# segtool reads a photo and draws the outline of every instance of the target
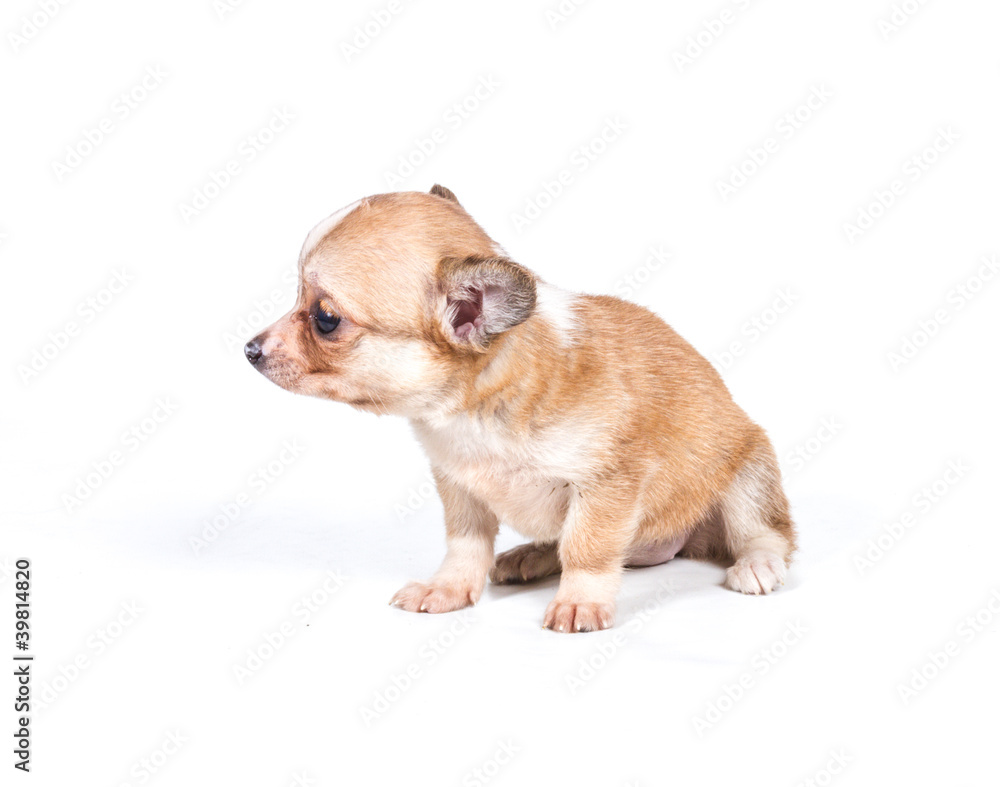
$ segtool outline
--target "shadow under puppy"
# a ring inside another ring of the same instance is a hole
[[[659,318],[644,308],[612,297],[571,294],[548,284],[507,256],[445,188],[437,185],[428,193],[392,193],[363,198],[332,215],[309,232],[299,257],[299,294],[294,309],[245,345],[246,358],[267,378],[290,391],[344,402],[362,410],[406,416],[429,457],[445,514],[448,552],[438,572],[428,582],[407,584],[391,602],[413,612],[446,612],[477,603],[486,582],[524,582],[562,571],[559,588],[544,616],[544,626],[562,632],[599,630],[613,625],[616,595],[625,566],[655,565],[678,555],[731,561],[725,585],[748,594],[768,593],[783,581],[795,538],[775,454],[766,434],[736,405],[714,367]],[[501,520],[532,540],[494,558],[494,543]]]

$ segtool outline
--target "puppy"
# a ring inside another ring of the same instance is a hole
[[[308,234],[299,257],[300,284],[295,308],[245,345],[246,358],[266,377],[286,390],[347,403],[364,411],[408,417],[430,461],[444,509],[448,553],[430,581],[405,585],[390,602],[411,612],[446,612],[477,603],[488,577],[495,583],[525,582],[561,572],[558,591],[544,614],[544,627],[563,632],[593,631],[613,626],[616,595],[625,567],[656,565],[677,556],[727,561],[726,587],[748,594],[768,593],[782,583],[796,541],[775,453],[765,433],[735,404],[714,367],[658,317],[642,307],[611,297],[573,294],[554,287],[508,257],[444,187],[434,186],[429,193],[390,193],[364,198],[331,215]],[[531,542],[493,557],[499,523],[506,522]]]

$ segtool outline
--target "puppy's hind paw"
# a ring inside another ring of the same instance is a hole
[[[725,584],[727,588],[746,594],[756,595],[769,593],[784,582],[786,571],[785,562],[780,556],[770,553],[759,552],[740,557],[733,566],[728,569]]]
[[[496,584],[517,583],[526,582],[560,572],[560,566],[557,545],[553,543],[528,543],[519,546],[498,555],[489,574],[490,581]]]
[[[398,591],[393,597],[389,604],[411,612],[445,613],[476,604],[480,594],[473,588],[448,585],[429,584],[411,582]]]

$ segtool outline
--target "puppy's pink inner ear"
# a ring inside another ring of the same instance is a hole
[[[483,295],[482,290],[470,289],[467,294],[472,300],[453,300],[454,309],[451,324],[457,338],[463,339],[468,337],[482,322]]]

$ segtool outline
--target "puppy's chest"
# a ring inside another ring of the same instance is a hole
[[[476,419],[458,416],[442,427],[417,429],[417,433],[435,467],[489,505],[501,520],[528,536],[537,539],[556,538],[565,518],[571,490],[569,478],[576,462],[572,448],[552,435],[529,440],[489,429]]]

